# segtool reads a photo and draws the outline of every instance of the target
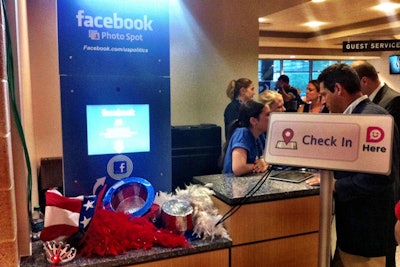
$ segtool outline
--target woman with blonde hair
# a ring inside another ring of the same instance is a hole
[[[271,112],[285,112],[286,110],[284,106],[284,101],[282,96],[279,92],[272,90],[266,90],[261,93],[260,93],[258,98],[262,103],[267,104],[269,105]]]

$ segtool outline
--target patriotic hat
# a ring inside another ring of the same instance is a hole
[[[59,240],[59,241],[64,240],[78,232],[80,230],[85,230],[88,226],[94,214],[97,197],[97,195],[72,197],[64,197],[57,189],[50,189],[46,191],[46,204],[44,222],[44,227],[40,235],[40,239],[44,241]]]
[[[150,182],[145,179],[137,177],[130,177],[121,180],[113,185],[106,193],[103,199],[103,204],[106,209],[108,209],[119,212],[120,211],[127,213],[131,215],[131,217],[138,217],[144,215],[151,207],[153,203],[155,195],[153,187]]]

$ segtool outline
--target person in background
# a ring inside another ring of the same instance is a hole
[[[400,92],[397,91],[388,86],[387,84],[381,81],[376,70],[373,65],[366,61],[354,61],[350,66],[355,69],[359,77],[361,86],[361,91],[369,97],[371,101],[379,105],[387,110],[393,117],[397,126],[400,127]]]
[[[396,220],[394,212],[395,204],[394,189],[394,181],[399,174],[398,164],[392,164],[390,175],[342,171],[334,171],[334,177],[333,181],[337,240],[337,249],[340,260],[344,267],[355,266],[363,266],[384,267],[388,254],[392,253],[392,248],[395,243],[394,230]],[[387,115],[388,113],[385,109],[375,104],[365,95],[361,91],[360,81],[355,70],[345,64],[338,63],[328,67],[322,71],[318,78],[320,85],[320,94],[325,98],[326,104],[331,113],[356,114],[378,114]],[[396,125],[393,140],[392,163],[398,162],[399,150],[398,144],[399,134]],[[336,260],[332,266],[340,266]]]
[[[371,101],[386,109],[393,117],[398,129],[400,129],[400,93],[390,87],[386,84],[380,80],[378,73],[373,65],[366,61],[355,61],[350,65],[357,73],[359,77],[361,86],[361,92],[368,96]],[[387,266],[395,266],[395,257],[387,260]],[[396,188],[400,188],[400,180],[399,178],[395,180]],[[396,195],[396,199],[399,200],[400,191]],[[394,246],[392,255],[395,255],[396,246],[395,248]]]
[[[278,91],[282,96],[284,101],[284,107],[285,105],[286,112],[297,112],[298,108],[303,102],[299,94],[299,90],[293,87],[289,84],[290,80],[288,76],[286,75],[281,75],[278,79],[277,83],[277,87]]]
[[[223,173],[233,173],[236,177],[250,173],[259,173],[267,171],[268,166],[263,157],[263,152],[265,145],[265,136],[263,133],[267,132],[268,127],[270,112],[269,106],[260,102],[254,100],[250,100],[240,106],[240,110],[239,117],[231,126],[228,133],[229,141],[224,160]]]
[[[326,107],[326,106],[323,102],[321,97],[319,84],[317,80],[310,80],[308,84],[306,90],[306,96],[304,102],[305,103],[299,106],[298,112],[320,113],[327,113],[329,112]]]
[[[227,133],[229,129],[230,124],[239,117],[239,109],[242,103],[244,103],[255,96],[255,87],[253,83],[250,79],[246,78],[241,78],[239,79],[230,81],[226,90],[226,95],[232,100],[225,109],[224,114],[225,133],[225,137],[227,137]]]
[[[270,107],[270,111],[273,112],[283,112],[286,110],[284,106],[284,101],[282,95],[276,91],[272,90],[266,90],[259,94],[258,99],[261,102],[268,105]]]

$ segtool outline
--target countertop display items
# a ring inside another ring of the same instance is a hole
[[[97,196],[64,197],[55,189],[48,190],[46,202],[44,234],[42,240],[47,260],[55,264],[73,260],[72,256],[64,257],[68,251],[76,251],[76,257],[113,256],[123,254],[130,250],[148,250],[155,246],[169,248],[191,248],[191,241],[198,239],[209,240],[220,237],[230,239],[228,234],[222,225],[214,226],[221,216],[213,204],[211,197],[214,193],[210,188],[200,185],[191,185],[183,189],[176,189],[174,193],[159,192],[155,194],[152,186],[148,180],[138,177],[130,177],[121,180],[108,189],[104,187]]]

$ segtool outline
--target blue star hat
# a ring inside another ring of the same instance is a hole
[[[150,182],[143,178],[137,177],[130,177],[121,180],[108,189],[103,199],[103,206],[108,209],[116,211],[122,211],[131,215],[131,217],[139,217],[145,214],[150,208],[153,203],[155,196],[154,189]]]

